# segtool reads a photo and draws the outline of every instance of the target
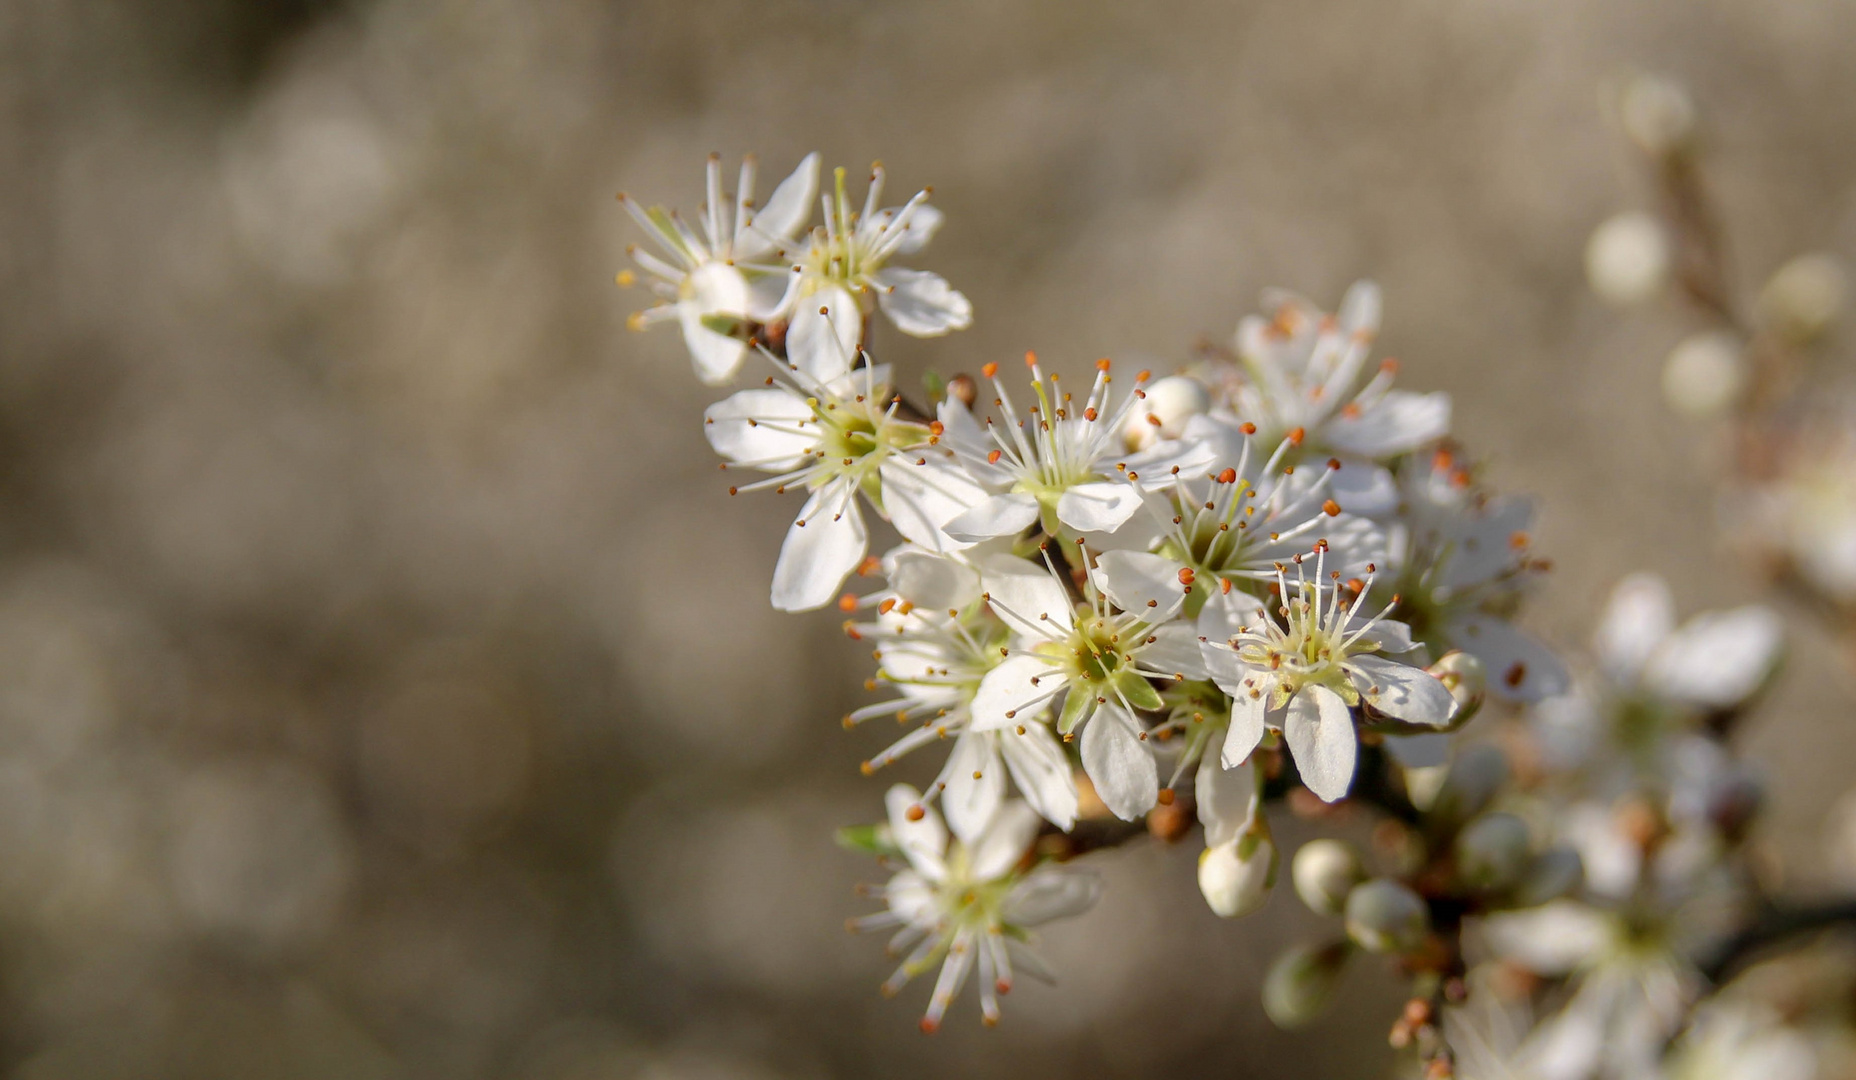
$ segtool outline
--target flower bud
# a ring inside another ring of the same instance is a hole
[[[1498,791],[1509,779],[1509,770],[1506,756],[1499,748],[1484,744],[1466,748],[1450,766],[1442,787],[1432,807],[1433,814],[1448,822],[1465,821],[1485,809]]]
[[[1349,892],[1366,877],[1360,857],[1352,846],[1343,841],[1323,838],[1303,843],[1292,860],[1292,884],[1297,895],[1311,910],[1324,915],[1340,915],[1344,909]]]
[[[1322,946],[1299,945],[1276,958],[1266,975],[1262,989],[1264,1012],[1281,1028],[1295,1028],[1312,1021],[1327,1005],[1340,975],[1352,951],[1348,942],[1338,941]]]
[[[1848,282],[1846,273],[1834,257],[1819,252],[1796,257],[1779,269],[1762,289],[1758,301],[1759,313],[1764,323],[1794,343],[1806,343],[1822,335],[1836,321],[1846,301]]]
[[[1190,417],[1208,412],[1211,407],[1210,393],[1202,383],[1189,376],[1174,375],[1160,378],[1144,388],[1145,395],[1130,411],[1122,433],[1125,444],[1131,451],[1139,451],[1162,439],[1180,438]]]
[[[1692,98],[1681,84],[1662,76],[1644,73],[1631,76],[1622,87],[1618,102],[1619,118],[1626,135],[1646,153],[1659,157],[1687,147],[1693,140],[1697,125],[1696,111]]]
[[[1521,907],[1535,907],[1565,896],[1578,889],[1583,882],[1583,863],[1576,851],[1566,848],[1554,848],[1543,852],[1535,858],[1512,895],[1515,905]]]
[[[1457,868],[1460,879],[1474,889],[1491,892],[1507,889],[1520,881],[1532,861],[1531,841],[1526,823],[1514,815],[1506,813],[1490,813],[1477,818],[1459,833],[1455,845]]]
[[[1426,670],[1441,681],[1450,692],[1456,704],[1456,713],[1452,721],[1466,720],[1481,705],[1487,686],[1486,667],[1477,656],[1458,650],[1451,650]]]
[[[1422,898],[1405,884],[1391,879],[1380,878],[1363,883],[1349,893],[1345,906],[1345,926],[1349,937],[1364,949],[1378,953],[1409,951],[1421,943],[1429,928],[1428,908]]]
[[[1704,331],[1685,338],[1670,353],[1663,368],[1662,385],[1665,399],[1674,411],[1699,419],[1707,419],[1720,415],[1738,401],[1745,388],[1748,377],[1743,345],[1737,335],[1727,331]]]
[[[1606,220],[1591,235],[1585,250],[1585,267],[1589,285],[1601,299],[1614,306],[1627,307],[1644,302],[1662,290],[1668,278],[1671,262],[1670,244],[1662,225],[1651,215],[1641,212],[1624,212]]]
[[[1245,831],[1229,842],[1206,848],[1200,856],[1198,874],[1199,887],[1210,909],[1221,917],[1230,918],[1255,912],[1266,902],[1274,883],[1280,855],[1266,828],[1255,831]]]

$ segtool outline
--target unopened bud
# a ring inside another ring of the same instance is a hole
[[[1345,905],[1345,925],[1349,937],[1364,949],[1378,953],[1406,952],[1421,944],[1429,928],[1428,910],[1422,898],[1408,886],[1396,880],[1381,878],[1365,882],[1351,891]]]
[[[1208,905],[1215,914],[1227,918],[1248,914],[1257,910],[1267,901],[1276,878],[1279,853],[1266,828],[1258,831],[1245,831],[1229,842],[1209,847],[1201,853],[1197,881]]]
[[[1490,813],[1477,818],[1459,833],[1455,845],[1458,873],[1463,882],[1480,891],[1502,891],[1519,882],[1533,861],[1528,826],[1520,818],[1508,813]]]
[[[1665,77],[1645,73],[1632,76],[1622,86],[1618,101],[1619,119],[1628,137],[1648,154],[1661,157],[1686,147],[1693,141],[1697,125],[1696,111],[1692,98],[1681,84]]]
[[[1738,401],[1746,387],[1748,373],[1743,344],[1733,332],[1716,330],[1693,334],[1681,341],[1670,353],[1663,368],[1662,385],[1665,399],[1674,411],[1699,419],[1708,419],[1721,415]]]
[[[1486,667],[1477,656],[1458,650],[1452,650],[1431,665],[1427,671],[1440,680],[1449,691],[1456,704],[1456,713],[1453,719],[1464,720],[1480,707],[1486,690],[1487,680]]]
[[[1606,220],[1590,235],[1585,253],[1585,269],[1590,286],[1601,299],[1614,306],[1626,307],[1645,302],[1662,290],[1668,278],[1671,264],[1670,244],[1663,226],[1651,215],[1641,212],[1625,212]]]
[[[1131,451],[1139,451],[1162,439],[1173,439],[1181,436],[1190,417],[1208,412],[1211,407],[1210,393],[1202,383],[1188,376],[1175,375],[1162,377],[1144,388],[1145,397],[1139,400],[1130,411],[1122,431],[1124,442]]]
[[[1758,301],[1759,313],[1764,323],[1794,343],[1806,343],[1819,337],[1833,325],[1845,304],[1848,290],[1848,278],[1841,264],[1832,255],[1812,253],[1794,258],[1779,269],[1762,289]]]
[[[1536,856],[1513,894],[1513,902],[1520,907],[1536,907],[1574,892],[1583,883],[1583,864],[1577,852],[1567,848],[1552,848]]]
[[[1307,1024],[1319,1015],[1327,1005],[1352,950],[1348,942],[1340,941],[1321,946],[1298,946],[1279,956],[1272,964],[1265,978],[1262,989],[1263,1006],[1269,1018],[1281,1028],[1294,1028]]]
[[[1349,892],[1366,877],[1360,857],[1352,846],[1341,840],[1322,838],[1303,843],[1292,860],[1292,884],[1297,895],[1311,910],[1324,915],[1340,915],[1344,909]]]
[[[1486,808],[1509,777],[1509,768],[1505,754],[1495,746],[1484,744],[1466,748],[1450,766],[1442,787],[1433,805],[1433,813],[1447,821],[1466,821]]]

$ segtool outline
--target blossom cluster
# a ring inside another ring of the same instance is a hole
[[[1500,1044],[1463,1004],[1470,988],[1517,969],[1567,987],[1524,1044],[1487,1052],[1482,1074],[1566,1079],[1644,1074],[1700,995],[1699,945],[1745,920],[1739,848],[1758,802],[1756,783],[1725,748],[1718,726],[1763,688],[1778,658],[1780,635],[1772,613],[1755,607],[1674,627],[1667,587],[1644,576],[1621,585],[1598,639],[1596,677],[1581,678],[1514,619],[1548,566],[1530,543],[1531,503],[1492,492],[1450,430],[1451,398],[1397,387],[1398,363],[1376,355],[1382,296],[1371,282],[1353,285],[1331,314],[1294,293],[1269,291],[1224,348],[1158,376],[1096,358],[1078,382],[1037,356],[988,360],[913,397],[875,352],[881,325],[926,338],[968,327],[973,306],[940,275],[891,263],[921,252],[942,222],[926,191],[884,208],[881,166],[856,204],[841,168],[821,199],[814,154],[757,205],[751,159],[731,194],[713,157],[697,222],[620,197],[664,253],[632,252],[663,302],[633,317],[634,327],[675,320],[700,379],[722,387],[746,369],[754,381],[707,408],[702,426],[736,494],[766,490],[803,499],[772,566],[771,604],[784,612],[839,608],[846,634],[872,651],[871,701],[843,718],[847,729],[890,720],[900,727],[861,763],[873,775],[908,757],[934,759],[930,783],[888,787],[884,821],[841,831],[841,842],[883,858],[895,875],[871,892],[885,906],[853,927],[891,930],[900,965],[884,990],[938,969],[922,1028],[932,1032],[973,974],[988,1024],[1017,973],[1045,974],[1027,943],[1030,927],[1087,910],[1101,890],[1085,854],[1120,837],[1203,835],[1197,882],[1212,913],[1233,918],[1267,902],[1281,862],[1268,817],[1282,806],[1321,822],[1347,801],[1384,814],[1373,854],[1327,836],[1302,845],[1290,867],[1296,895],[1341,923],[1338,936],[1287,951],[1263,988],[1269,1015],[1292,1026],[1317,1010],[1352,954],[1389,953],[1417,983],[1393,1042],[1417,1046],[1432,1076],[1449,1075],[1464,1045]]]

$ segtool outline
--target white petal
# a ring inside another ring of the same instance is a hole
[[[964,563],[929,551],[911,549],[899,552],[891,558],[887,573],[891,588],[907,603],[934,611],[962,610],[978,599],[981,589],[979,572]]]
[[[1010,800],[999,807],[984,834],[972,845],[969,872],[974,880],[993,881],[1011,871],[1030,847],[1041,826],[1041,817],[1022,800]]]
[[[930,883],[912,869],[904,869],[893,875],[884,890],[884,897],[890,911],[901,917],[905,923],[916,923],[931,926],[937,921],[939,914],[935,891]]]
[[[1135,820],[1156,804],[1158,792],[1157,766],[1145,742],[1139,736],[1137,723],[1118,705],[1100,707],[1084,729],[1081,739],[1081,757],[1086,770],[1104,804],[1122,820]]]
[[[1523,499],[1507,499],[1495,504],[1483,513],[1462,523],[1454,540],[1454,550],[1446,562],[1438,583],[1444,587],[1461,588],[1490,580],[1513,569],[1525,556],[1525,547],[1516,544],[1517,537],[1523,536],[1533,516],[1532,503]]]
[[[1351,784],[1357,758],[1357,738],[1348,706],[1338,695],[1324,686],[1302,687],[1289,703],[1284,727],[1284,735],[1304,785],[1325,801],[1334,802],[1345,796]]]
[[[1358,648],[1374,647],[1386,652],[1395,654],[1407,652],[1416,647],[1407,624],[1392,619],[1380,619],[1360,636]],[[1364,628],[1369,613],[1362,612],[1349,618],[1346,629],[1349,634]]]
[[[1148,637],[1154,639],[1139,647],[1137,659],[1140,667],[1170,676],[1183,676],[1189,679],[1206,679],[1211,675],[1203,659],[1197,634],[1192,626],[1183,622],[1172,622],[1152,629]]]
[[[1349,335],[1375,335],[1380,327],[1382,304],[1380,288],[1373,281],[1363,279],[1352,284],[1344,295],[1337,312],[1337,318],[1342,330]]]
[[[775,241],[789,241],[807,221],[817,193],[819,155],[815,152],[807,155],[789,176],[777,186],[758,212],[753,215],[751,223],[756,231]]]
[[[857,357],[857,349],[862,330],[862,316],[855,299],[840,287],[830,286],[799,300],[786,339],[787,357],[800,371],[821,383],[829,384],[849,373]]]
[[[1448,635],[1451,642],[1481,660],[1487,668],[1490,690],[1505,699],[1531,702],[1564,693],[1570,688],[1570,678],[1562,662],[1545,646],[1501,619],[1486,615],[1471,615],[1453,620],[1448,627]]]
[[[1632,687],[1639,679],[1650,656],[1672,631],[1675,621],[1674,602],[1666,583],[1657,574],[1639,573],[1626,576],[1613,590],[1594,637],[1594,648],[1597,659],[1607,674],[1621,684]]]
[[[714,331],[703,325],[700,317],[691,306],[679,305],[679,321],[695,372],[704,384],[712,386],[724,385],[734,377],[747,353],[749,347],[741,339]]]
[[[1400,500],[1397,484],[1388,470],[1374,463],[1357,459],[1346,459],[1339,470],[1335,471],[1329,481],[1329,494],[1346,513],[1368,517],[1383,517],[1397,510]]]
[[[1079,800],[1069,760],[1054,735],[1041,723],[1026,723],[1024,735],[1018,734],[1015,728],[1003,730],[997,737],[1014,784],[1033,808],[1048,821],[1067,831],[1074,823]]]
[[[895,251],[899,254],[912,254],[924,248],[945,220],[943,212],[927,203],[919,203],[914,209],[905,225],[907,235],[896,243]],[[887,220],[893,220],[896,210],[890,209],[883,212]]]
[[[1403,664],[1379,656],[1356,656],[1348,658],[1346,665],[1365,676],[1354,675],[1354,683],[1366,701],[1380,712],[1399,720],[1442,727],[1448,723],[1454,711],[1454,700],[1442,681],[1423,669]]]
[[[930,881],[939,882],[945,877],[944,856],[947,844],[947,832],[940,817],[933,808],[922,804],[920,793],[908,784],[895,784],[886,793],[885,800],[892,838],[918,873]],[[920,818],[910,821],[909,810],[919,807],[924,812]]]
[[[818,440],[811,407],[805,401],[782,389],[751,389],[738,392],[706,409],[704,432],[715,451],[730,461],[772,472],[785,472],[799,467]]]
[[[994,735],[967,730],[957,738],[941,776],[946,786],[939,797],[949,826],[962,841],[970,846],[987,829],[1004,800],[1006,775],[993,746]]]
[[[1194,793],[1199,819],[1205,829],[1207,846],[1215,846],[1233,840],[1247,821],[1255,791],[1255,770],[1248,762],[1227,768],[1222,762],[1225,734],[1217,731],[1208,741],[1196,772]]]
[[[1045,867],[1032,873],[1009,894],[1003,906],[1004,917],[1012,924],[1023,927],[1033,927],[1055,919],[1073,916],[1088,910],[1101,895],[1100,881],[1093,872],[1066,867]],[[1014,959],[1020,970],[1032,970],[1036,965],[1028,965],[1015,952]]]
[[[1057,517],[1065,525],[1077,531],[1113,531],[1135,514],[1142,507],[1142,492],[1134,484],[1123,482],[1099,482],[1073,486],[1060,495],[1056,509]]]
[[[777,610],[798,612],[821,607],[835,599],[845,578],[859,565],[867,552],[867,536],[855,491],[848,480],[840,479],[815,491],[788,532],[773,577],[772,604]]]
[[[1382,458],[1406,452],[1447,434],[1451,416],[1451,401],[1448,394],[1440,392],[1425,394],[1391,390],[1379,401],[1361,411],[1357,416],[1337,415],[1322,431],[1323,439],[1332,447],[1373,458]]]
[[[1013,482],[1013,474],[1003,466],[986,460],[994,445],[991,438],[965,405],[955,398],[949,396],[937,406],[937,419],[944,425],[940,444],[957,453],[962,466],[975,481],[995,491],[1007,487]]]
[[[902,332],[918,337],[932,337],[968,327],[973,319],[971,303],[940,276],[931,272],[890,267],[873,274],[879,306]]]
[[[991,599],[993,608],[1009,626],[1035,641],[1052,640],[1067,635],[1073,626],[1073,607],[1069,593],[1045,566],[1007,555],[994,555],[981,560],[980,567],[983,588]]]
[[[1247,691],[1232,697],[1230,721],[1225,734],[1220,761],[1226,769],[1237,767],[1247,761],[1264,736],[1268,716],[1267,699],[1274,688],[1273,681],[1259,678],[1259,696],[1252,698]]]
[[[927,464],[916,464],[922,456],[905,453],[888,457],[879,468],[882,481],[884,509],[899,533],[911,543],[934,551],[955,551],[971,546],[971,542],[950,537],[942,529],[946,523],[986,499],[987,494],[950,460],[944,457],[927,459]]]
[[[1035,496],[1023,493],[1008,493],[991,496],[946,522],[941,529],[956,541],[974,543],[998,537],[1018,535],[1038,520],[1039,507]]]
[[[1261,603],[1255,597],[1234,588],[1227,592],[1223,591],[1216,582],[1207,582],[1205,587],[1214,590],[1201,610],[1197,623],[1198,634],[1211,643],[1222,644],[1245,628],[1256,626],[1265,618]],[[1235,659],[1235,654],[1221,647],[1221,651]]]
[[[1761,686],[1778,660],[1783,636],[1782,622],[1777,614],[1766,607],[1748,606],[1728,611],[1707,613],[1691,620],[1673,634],[1650,660],[1644,681],[1655,691],[1667,697],[1705,707],[1724,708],[1737,705]]]
[[[1184,587],[1179,577],[1183,564],[1146,552],[1117,550],[1105,552],[1098,557],[1094,573],[1097,585],[1119,609],[1137,614],[1157,609],[1158,615],[1173,611],[1182,600]]]
[[[1049,699],[1066,686],[1064,678],[1049,661],[1028,653],[1018,653],[1006,658],[983,677],[971,705],[972,731],[991,731],[1013,729],[1020,723],[1028,724],[1042,714]]]

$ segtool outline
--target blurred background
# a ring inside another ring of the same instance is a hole
[[[1539,496],[1537,543],[1559,566],[1529,622],[1574,651],[1615,579],[1639,567],[1669,572],[1686,611],[1752,597],[1756,583],[1717,542],[1717,434],[1668,416],[1657,391],[1661,357],[1691,324],[1608,312],[1582,285],[1581,250],[1591,226],[1651,191],[1597,105],[1599,82],[1632,64],[1685,79],[1700,102],[1738,275],[1755,283],[1797,249],[1856,250],[1856,9],[1841,3],[1461,0],[1187,3],[473,0],[11,0],[0,12],[0,1068],[19,1078],[517,1078],[521,1080],[1382,1075],[1392,980],[1356,971],[1340,1008],[1310,1034],[1274,1033],[1256,1005],[1256,978],[1282,941],[1313,921],[1283,891],[1261,917],[1224,924],[1198,898],[1190,849],[1141,844],[1100,858],[1109,893],[1095,912],[1043,935],[1063,986],[1015,992],[1002,1029],[983,1032],[968,1000],[935,1040],[915,1032],[925,986],[884,1002],[881,944],[842,932],[876,866],[831,846],[832,827],[878,816],[881,785],[855,769],[888,735],[839,729],[868,665],[831,613],[776,617],[765,596],[791,500],[727,497],[697,419],[706,402],[674,330],[624,331],[645,296],[612,287],[634,233],[613,193],[695,208],[705,153],[760,152],[767,186],[811,148],[855,171],[880,156],[900,196],[931,183],[949,222],[923,258],[974,300],[975,327],[942,341],[879,340],[909,381],[1035,350],[1062,370],[1107,354],[1169,368],[1202,336],[1223,341],[1266,284],[1333,302],[1355,276],[1380,280],[1404,385],[1454,393],[1458,430],[1500,488]],[[1745,742],[1777,780],[1770,834],[1803,881],[1821,864],[1819,824],[1856,759],[1832,645],[1798,634],[1787,680]]]

